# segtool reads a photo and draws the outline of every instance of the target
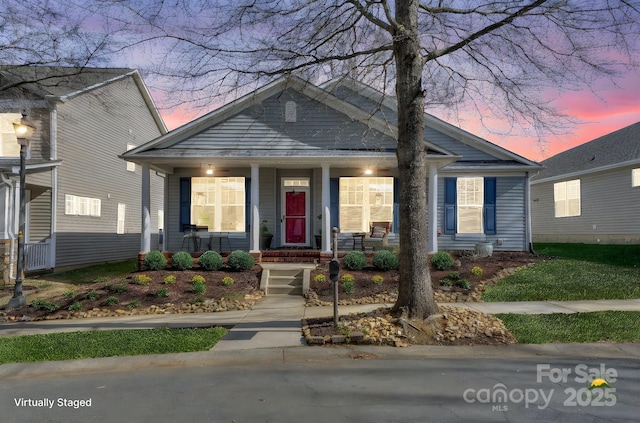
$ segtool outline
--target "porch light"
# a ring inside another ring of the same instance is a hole
[[[22,285],[24,266],[24,253],[25,247],[24,243],[25,231],[25,208],[26,210],[25,193],[26,175],[25,166],[27,150],[30,140],[35,128],[33,126],[26,123],[26,115],[23,115],[20,123],[14,123],[14,129],[20,148],[20,167],[19,174],[20,178],[19,193],[19,199],[20,203],[19,210],[19,222],[18,245],[16,273],[15,283],[13,296],[8,303],[7,308],[9,310],[20,308],[26,305],[26,300],[23,294]]]
[[[371,175],[373,172],[371,168],[372,167],[367,167],[364,172],[366,176],[367,175]]]
[[[206,170],[206,174],[209,175],[213,175],[213,173],[214,173],[212,168],[211,165],[208,165],[208,169]]]

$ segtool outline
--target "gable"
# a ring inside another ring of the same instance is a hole
[[[371,127],[363,122],[353,119],[346,113],[315,99],[309,97],[292,88],[288,88],[259,102],[250,105],[234,115],[182,141],[167,147],[171,149],[206,149],[210,150],[241,149],[245,150],[258,149],[303,149],[382,151],[395,151],[396,145],[395,138]],[[295,121],[287,121],[286,116],[287,102],[295,107]]]

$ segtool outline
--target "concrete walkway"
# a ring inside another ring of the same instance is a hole
[[[58,320],[8,323],[0,323],[0,336],[10,336],[27,335],[56,332],[167,327],[174,328],[223,326],[232,329],[212,350],[216,351],[226,351],[299,346],[304,344],[301,333],[301,318],[329,317],[333,315],[333,307],[305,307],[302,296],[284,295],[265,296],[250,310],[194,314],[170,314],[83,319]],[[457,303],[443,303],[449,306],[467,307],[490,314],[506,313],[531,314],[568,313],[613,310],[640,311],[640,298],[630,300],[610,300],[551,302]],[[369,305],[339,306],[340,315],[369,311],[382,307],[389,307],[391,304],[367,304]]]

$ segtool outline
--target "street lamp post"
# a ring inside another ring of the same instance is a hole
[[[20,179],[19,194],[19,219],[18,248],[16,274],[14,290],[14,293],[7,306],[9,310],[20,308],[26,305],[26,300],[23,294],[22,287],[24,268],[24,253],[25,247],[24,243],[25,229],[25,213],[26,207],[25,195],[26,173],[25,169],[27,150],[34,128],[25,122],[25,114],[20,123],[14,123],[14,128],[20,148],[20,168],[19,175]]]

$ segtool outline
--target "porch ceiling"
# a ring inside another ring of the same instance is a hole
[[[151,168],[172,174],[175,168],[195,168],[205,167],[209,165],[217,167],[247,167],[254,165],[265,167],[292,168],[319,168],[325,165],[335,168],[371,167],[378,168],[397,168],[397,158],[395,152],[324,150],[305,150],[301,151],[291,150],[248,150],[242,151],[188,150],[176,151],[160,150],[139,153],[134,161],[138,163],[147,163]],[[430,164],[440,168],[460,158],[456,156],[448,156],[427,154],[427,160]]]

